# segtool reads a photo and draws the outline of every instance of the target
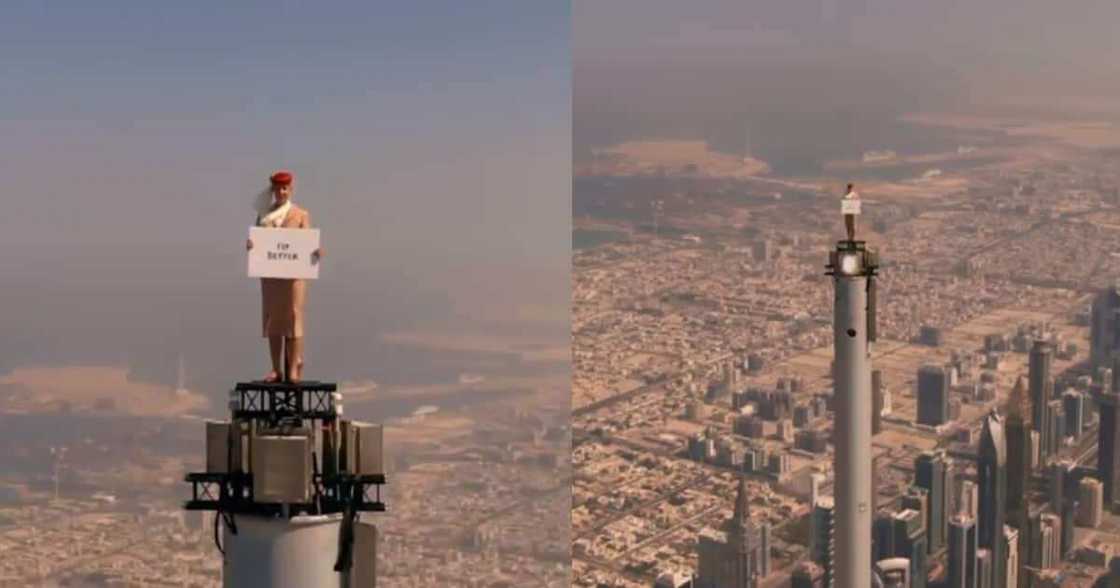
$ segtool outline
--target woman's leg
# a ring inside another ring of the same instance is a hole
[[[285,338],[286,348],[287,381],[298,382],[302,377],[302,369],[303,365],[302,350],[303,346],[301,337]]]
[[[272,367],[272,372],[264,379],[267,381],[276,381],[280,380],[283,374],[282,369],[281,359],[283,355],[284,347],[284,338],[281,336],[269,336],[269,348]]]

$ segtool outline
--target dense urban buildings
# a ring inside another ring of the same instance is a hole
[[[648,586],[665,572],[698,574],[701,531],[720,528],[729,518],[741,475],[747,475],[753,517],[771,523],[771,571],[763,586],[789,586],[811,560],[823,582],[835,565],[837,390],[833,360],[832,284],[821,276],[822,258],[840,239],[834,199],[797,179],[798,188],[764,179],[723,179],[706,175],[676,176],[667,171],[662,177],[576,177],[576,238],[590,231],[611,241],[579,250],[573,260],[573,461],[577,472],[573,494],[574,574],[577,586]],[[917,511],[927,559],[915,575],[935,586],[949,582],[955,513],[972,513],[977,587],[989,585],[995,573],[1018,585],[1031,581],[1033,535],[1054,534],[1046,577],[1058,571],[1066,581],[1085,586],[1106,570],[1110,544],[1120,542],[1115,516],[1103,509],[1098,527],[1077,525],[1084,511],[1082,480],[1097,476],[1101,424],[1096,399],[1110,387],[1109,363],[1090,367],[1092,299],[1120,273],[1120,230],[1120,199],[1111,199],[1111,185],[1120,185],[1120,164],[1103,157],[1079,158],[1076,166],[1031,157],[1008,167],[1001,164],[949,174],[956,188],[891,181],[863,188],[877,199],[857,231],[891,263],[877,290],[878,338],[869,349],[874,370],[871,380],[872,532],[875,562],[888,559],[919,537],[892,527],[899,512]],[[922,394],[918,374],[924,365],[943,369],[945,393]],[[993,409],[1002,423],[1003,469],[990,432]],[[1047,402],[1037,431],[1032,392]],[[922,455],[943,453],[948,463],[943,482],[938,465]],[[676,148],[666,141],[650,147],[662,155]],[[659,231],[652,231],[651,211],[658,210]],[[1007,484],[996,501],[995,479]],[[992,540],[979,543],[986,527]]]

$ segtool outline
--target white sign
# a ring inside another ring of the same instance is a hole
[[[284,278],[289,279],[317,279],[319,274],[319,262],[312,260],[312,253],[320,247],[320,233],[318,229],[299,229],[250,227],[249,238],[253,244],[248,256],[248,277]]]
[[[854,198],[852,199],[842,199],[842,214],[849,215],[860,215],[860,208],[861,200]]]

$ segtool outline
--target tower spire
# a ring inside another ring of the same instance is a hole
[[[743,526],[750,521],[750,516],[747,481],[745,476],[740,476],[739,481],[734,511],[733,521]]]
[[[1007,411],[1009,420],[1017,419],[1022,420],[1025,415],[1031,414],[1031,403],[1030,399],[1026,393],[1026,388],[1023,377],[1020,374],[1017,378],[1009,399]]]

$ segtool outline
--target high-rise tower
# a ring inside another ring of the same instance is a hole
[[[1103,486],[1103,502],[1105,510],[1111,510],[1116,503],[1120,501],[1120,394],[1116,391],[1102,392],[1098,400],[1100,420],[1098,436],[1098,474]]]
[[[929,503],[926,523],[927,527],[927,545],[930,553],[936,552],[945,544],[948,518],[950,510],[950,493],[951,489],[950,472],[950,464],[944,450],[921,453],[915,462],[915,484],[927,490]]]
[[[977,588],[977,551],[978,551],[975,520],[966,512],[962,511],[953,516],[949,523],[948,553],[947,557],[948,569],[948,581],[946,585],[950,588]]]
[[[872,435],[878,435],[882,429],[882,414],[884,407],[882,376],[881,370],[872,370],[871,374],[872,390]]]
[[[1031,414],[1031,404],[1026,394],[1023,378],[1019,377],[1016,381],[1007,406],[1007,417],[1005,422],[1007,451],[1007,514],[1017,528],[1022,528],[1018,523],[1018,514],[1022,514],[1025,497],[1031,473],[1031,425],[1026,421],[1027,415]]]
[[[756,586],[759,580],[770,574],[770,530],[767,524],[758,525],[751,520],[749,505],[749,491],[745,477],[741,477],[738,486],[733,517],[726,525],[728,544],[728,554],[732,557],[731,568],[730,586],[747,588]]]
[[[1016,381],[1007,406],[1007,416],[1005,426],[1007,453],[1007,498],[1006,511],[1007,523],[1019,530],[1021,540],[1017,544],[1016,562],[1027,562],[1027,554],[1022,550],[1029,544],[1021,538],[1027,537],[1027,493],[1032,472],[1031,463],[1031,426],[1027,419],[1031,412],[1030,400],[1027,396],[1023,378],[1019,377]]]
[[[865,249],[863,241],[840,241],[831,255],[827,269],[834,282],[834,303],[835,411],[834,434],[835,509],[836,521],[835,543],[836,557],[834,586],[859,587],[871,586],[871,524],[872,518],[871,475],[871,421],[870,342],[875,341],[875,277],[878,265],[876,256]]]
[[[1093,300],[1091,308],[1090,341],[1091,360],[1094,365],[1101,366],[1108,366],[1112,364],[1114,352],[1120,349],[1120,323],[1117,319],[1120,312],[1120,289],[1113,287],[1102,290]]]
[[[823,496],[813,505],[811,555],[814,562],[821,566],[824,578],[823,585],[829,588],[836,586],[835,580],[835,503],[832,496]]]
[[[989,550],[991,554],[991,586],[1005,586],[1006,556],[1003,538],[1004,532],[1007,485],[1007,454],[1003,418],[994,411],[984,419],[980,442],[977,467],[978,473],[979,501],[978,542],[981,548]]]
[[[701,534],[698,544],[699,565],[697,585],[702,588],[754,588],[759,585],[759,581],[770,573],[770,530],[767,524],[756,524],[750,519],[749,492],[745,478],[740,478],[733,515],[724,525],[722,538],[715,534]]]
[[[935,426],[942,425],[950,419],[949,408],[949,375],[944,367],[939,365],[924,365],[919,368],[917,375],[917,408],[916,421],[920,424]]]
[[[1047,340],[1035,340],[1029,353],[1029,364],[1028,371],[1031,408],[1032,427],[1039,432],[1041,439],[1041,457],[1049,456],[1053,447],[1055,432],[1051,430],[1051,418],[1049,412],[1049,404],[1053,396],[1052,390],[1053,384],[1051,373],[1053,357],[1053,346]]]

